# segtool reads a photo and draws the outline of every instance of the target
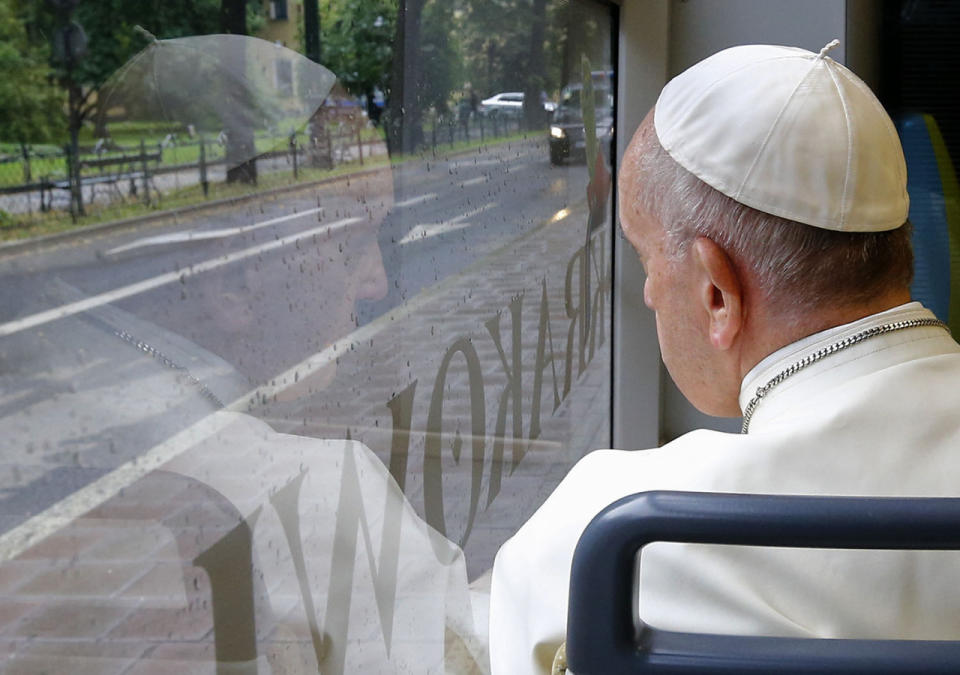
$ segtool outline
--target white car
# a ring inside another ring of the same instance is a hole
[[[524,97],[524,92],[506,92],[497,94],[489,98],[482,100],[479,109],[480,114],[488,116],[496,115],[517,117],[522,114]],[[545,101],[543,105],[546,112],[551,113],[556,109],[557,103],[550,101]]]
[[[489,98],[482,100],[479,109],[480,115],[491,116],[507,116],[516,117],[522,115],[524,96],[524,92],[506,92],[496,94]]]

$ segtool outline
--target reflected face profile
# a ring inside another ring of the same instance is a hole
[[[314,231],[291,244],[188,279],[185,293],[201,301],[195,304],[202,309],[190,329],[190,337],[225,360],[256,385],[270,383],[271,379],[326,349],[355,330],[358,324],[357,301],[382,299],[387,291],[387,281],[378,236],[380,225],[394,204],[391,171],[387,169],[345,183],[337,194],[355,206],[346,216],[322,210],[315,216],[305,215],[300,229]],[[336,373],[335,361],[313,372],[306,371],[277,398],[293,398],[321,389]]]

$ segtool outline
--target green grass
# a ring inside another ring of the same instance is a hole
[[[42,176],[66,171],[66,163],[62,156],[56,157],[31,157],[31,175],[32,181],[36,181]],[[7,187],[22,185],[25,179],[23,160],[12,162],[7,162],[0,164],[0,186]]]
[[[109,133],[113,138],[126,137],[164,136],[169,133],[181,133],[185,131],[183,125],[176,123],[149,121],[125,121],[108,123]],[[95,127],[91,124],[86,124],[81,127],[79,136],[82,143],[89,142],[95,142]]]
[[[126,124],[122,129],[112,134],[112,140],[125,150],[105,152],[98,156],[105,159],[113,157],[138,155],[141,139],[147,152],[152,154],[170,131],[158,130],[156,126]],[[45,146],[41,148],[32,148],[32,152],[59,153],[56,157],[31,157],[31,177],[34,182],[44,177],[63,178],[67,175],[66,162],[61,149],[54,146]],[[198,165],[200,155],[200,147],[198,139],[189,139],[184,133],[178,135],[179,145],[169,145],[162,150],[162,165],[171,166],[186,164]],[[0,187],[11,187],[23,184],[25,179],[23,160],[0,164]],[[287,150],[288,137],[259,134],[254,141],[258,153]],[[223,158],[225,148],[213,139],[206,139],[205,154],[207,162],[213,162]],[[363,141],[384,141],[383,128],[363,128],[360,135]],[[0,155],[20,155],[20,147],[12,144],[0,144]],[[89,130],[85,127],[80,137],[80,146],[90,146],[96,142]],[[301,148],[307,144],[306,133],[300,133],[297,138]],[[97,159],[97,155],[83,152],[80,159]],[[346,141],[347,144],[356,144],[355,136]]]
[[[426,159],[435,156],[430,147],[415,153],[388,158],[384,155],[365,158],[363,166],[357,161],[342,164],[330,170],[301,167],[297,180],[293,178],[292,171],[260,173],[257,185],[214,183],[209,184],[209,196],[205,197],[199,184],[189,186],[163,195],[160,200],[148,205],[133,200],[123,203],[85,205],[86,215],[74,222],[67,211],[26,214],[10,214],[0,211],[0,242],[32,238],[153,213],[202,204],[216,200],[246,196],[281,187],[306,186],[317,181],[343,175],[370,168]],[[438,144],[436,156],[451,154],[523,141],[542,136],[540,132],[519,132],[511,135],[485,139],[482,144],[477,140]]]

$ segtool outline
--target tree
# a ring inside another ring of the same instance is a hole
[[[425,0],[399,0],[399,8],[395,30],[387,128],[387,144],[391,154],[399,152],[404,153],[414,152],[421,143],[423,136],[421,115],[422,109],[419,92],[424,80],[420,47],[421,19]]]
[[[255,140],[250,116],[254,113],[250,104],[241,107],[235,120],[240,123],[224,130],[227,138],[226,152],[227,168],[226,179],[227,183],[241,182],[246,183],[257,183],[257,167],[255,157]],[[220,9],[220,29],[224,34],[247,35],[247,0],[221,0]],[[245,64],[247,59],[244,50],[235,44],[227,44],[220,56],[221,60]],[[246,65],[242,65],[238,70],[244,73]]]
[[[139,24],[159,39],[164,39],[220,32],[220,0],[172,0],[145,3],[138,0],[80,0],[73,17],[82,27],[88,38],[87,52],[74,68],[72,79],[82,90],[81,121],[87,119],[96,104],[96,92],[114,72],[148,44],[148,39],[134,29]],[[51,13],[47,18],[47,32],[52,34],[57,20]]]
[[[392,151],[412,152],[422,140],[422,112],[429,107],[444,108],[449,101],[451,93],[462,86],[461,58],[454,16],[458,3],[447,0],[369,0],[326,0],[321,6],[323,25],[324,65],[331,69],[346,88],[355,95],[365,95],[370,102],[376,89],[387,94],[390,109],[388,113],[388,144]]]
[[[503,91],[523,91],[522,79],[526,71],[529,52],[529,21],[524,12],[530,0],[464,0],[459,32],[463,35],[463,45],[466,73],[475,89],[485,97]]]
[[[393,54],[391,39],[396,30],[397,12],[397,0],[326,0],[321,6],[322,21],[321,40],[323,47],[322,64],[335,73],[340,83],[351,93],[358,96],[366,96],[369,105],[376,89],[387,93],[390,88],[390,70]]]
[[[133,56],[148,45],[148,39],[134,28],[141,25],[160,40],[220,32],[220,0],[169,0],[146,3],[136,0],[79,0],[71,18],[81,26],[87,37],[87,47],[84,55],[72,67],[69,75],[63,61],[54,64],[63,88],[77,87],[78,93],[76,108],[76,123],[81,124],[90,117],[96,106],[97,93],[108,78]],[[55,11],[49,1],[45,3],[25,3],[35,8],[32,19],[38,35],[52,36],[68,17]]]
[[[62,138],[66,129],[63,113],[64,98],[62,92],[50,81],[49,45],[30,41],[22,7],[17,0],[0,0],[0,70],[4,75],[0,80],[0,140],[17,142],[25,153],[27,143],[53,142]]]
[[[464,80],[460,42],[455,22],[456,3],[445,0],[432,0],[423,8],[420,51],[422,56],[423,79],[418,88],[420,101],[423,107],[432,107],[443,111],[447,106],[452,92],[461,90]]]
[[[94,114],[99,90],[112,74],[147,44],[147,39],[133,30],[136,25],[142,25],[159,38],[166,38],[217,32],[219,0],[174,0],[145,3],[135,0],[46,0],[46,2],[24,2],[24,9],[29,8],[28,31],[35,45],[47,45],[50,39],[63,43],[64,28],[72,24],[71,42],[77,43],[81,34],[86,37],[84,52],[70,55],[67,50],[52,54],[51,64],[57,81],[67,94],[67,128],[72,156],[77,156],[79,129]],[[75,215],[83,210],[80,192],[75,181],[72,202]]]
[[[457,0],[460,7],[457,29],[462,44],[464,77],[471,82],[474,89],[486,96],[505,91],[525,91],[525,118],[529,126],[543,123],[540,101],[541,91],[553,96],[563,86],[579,80],[580,54],[587,53],[596,64],[609,63],[602,53],[594,53],[608,43],[599,32],[604,28],[597,23],[598,8],[582,1],[568,0]]]
[[[559,31],[558,47],[561,60],[560,82],[562,86],[580,80],[580,66],[582,57],[586,56],[596,69],[609,69],[611,65],[609,47],[610,41],[603,35],[611,29],[609,23],[604,20],[604,15],[595,8],[580,2],[571,2],[558,8],[555,17]]]
[[[528,128],[536,128],[545,124],[546,114],[541,99],[541,94],[547,90],[544,47],[546,26],[546,0],[533,0],[530,15],[530,31],[528,65],[525,87],[523,114]]]

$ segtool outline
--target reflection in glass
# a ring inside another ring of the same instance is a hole
[[[31,154],[31,166],[45,174],[0,205],[29,234],[53,222],[70,234],[6,251],[0,261],[5,291],[0,308],[0,511],[0,642],[10,665],[27,671],[380,672],[486,672],[487,576],[496,551],[586,451],[609,444],[610,142],[613,124],[611,7],[591,2],[459,2],[351,3],[321,2],[321,68],[299,55],[300,3],[248,3],[245,31],[265,38],[203,37],[205,53],[188,58],[171,48],[220,29],[196,2],[196,31],[148,8],[117,10],[117,17],[151,32],[128,34],[123,49],[101,60],[101,46],[122,33],[83,1],[71,16],[13,11],[28,41],[68,20],[88,33],[90,60],[55,66],[74,96],[103,105],[61,121],[61,140],[73,148],[50,164]],[[513,114],[493,114],[481,101],[511,91],[524,94]],[[593,108],[585,113],[583,71],[590,74]],[[572,142],[555,158],[553,128]],[[69,229],[122,218],[136,218],[96,230]],[[155,62],[176,53],[176,74]],[[245,165],[246,188],[227,185]]]

